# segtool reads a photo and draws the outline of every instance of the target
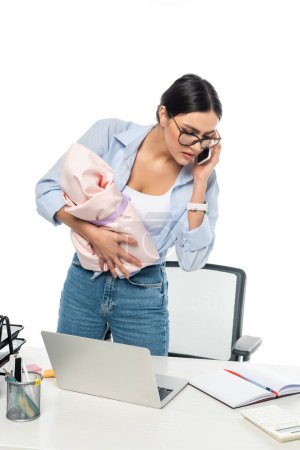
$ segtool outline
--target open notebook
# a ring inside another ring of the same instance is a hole
[[[236,369],[227,368],[221,369],[206,373],[201,374],[194,378],[189,380],[189,384],[197,388],[233,408],[235,408],[259,402],[264,400],[268,400],[287,395],[300,393],[300,380],[299,375],[294,376],[290,374],[277,373],[271,369],[267,369],[258,367],[252,367],[249,363],[238,364]]]

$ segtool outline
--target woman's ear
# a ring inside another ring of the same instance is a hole
[[[164,129],[167,126],[169,118],[167,112],[166,107],[163,105],[161,105],[159,109],[160,126],[161,125]]]

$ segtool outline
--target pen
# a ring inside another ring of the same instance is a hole
[[[25,357],[22,357],[22,361],[23,371],[25,375],[26,380],[29,384],[30,380],[28,372],[24,358]],[[28,386],[29,391],[30,391],[31,398],[33,401],[34,397],[34,391],[32,386]]]
[[[9,367],[8,365],[9,369],[8,370],[10,374],[13,374],[14,370],[14,363],[16,356],[15,354],[11,354],[9,358]]]
[[[263,385],[257,382],[242,375],[234,371],[227,369],[223,369],[226,371],[247,381],[248,381],[266,390],[273,393],[277,398],[278,396],[278,392],[277,392],[271,388]]]

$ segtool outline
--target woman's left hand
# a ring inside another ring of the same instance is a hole
[[[219,161],[221,149],[221,145],[220,143],[211,149],[211,156],[209,160],[202,164],[198,165],[197,162],[197,156],[195,159],[192,173],[195,181],[203,182],[207,182],[208,179],[213,170],[218,163]]]

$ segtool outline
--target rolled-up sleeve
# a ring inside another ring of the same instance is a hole
[[[35,189],[35,193],[37,212],[43,217],[55,225],[62,223],[54,218],[56,212],[60,210],[66,203],[64,199],[62,194],[62,190],[59,184],[60,174],[60,163],[62,158],[60,158],[55,164],[38,182]]]
[[[60,185],[60,168],[62,156],[49,171],[37,182],[35,190],[35,195],[37,211],[39,214],[54,225],[60,224],[61,222],[55,219],[55,215],[66,203],[62,194],[63,192]],[[102,157],[109,148],[110,141],[115,130],[116,119],[105,119],[96,121],[94,124],[78,141]]]
[[[205,199],[208,204],[208,210],[204,217],[203,221],[201,225],[189,231],[188,213],[187,209],[183,214],[174,230],[176,238],[175,243],[176,252],[179,265],[184,271],[191,271],[199,269],[205,265],[212,250],[215,240],[215,229],[218,216],[218,198],[219,190],[215,170],[209,178]]]

